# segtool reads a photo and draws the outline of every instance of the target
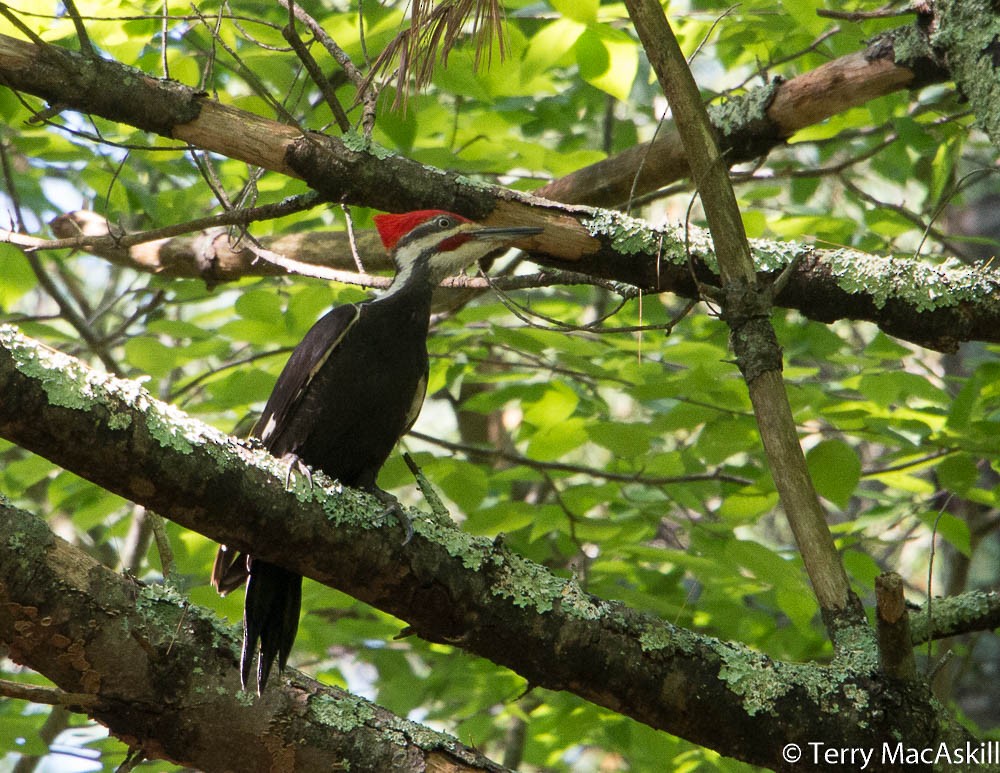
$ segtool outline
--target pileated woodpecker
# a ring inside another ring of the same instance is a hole
[[[374,300],[336,307],[319,320],[294,350],[281,374],[252,433],[272,454],[292,464],[309,464],[348,486],[368,489],[402,516],[392,496],[375,487],[377,475],[399,438],[408,431],[422,408],[429,366],[426,347],[433,290],[442,279],[516,240],[543,231],[534,227],[484,227],[461,216],[438,210],[425,210],[403,214],[377,215],[374,220],[384,246],[391,252],[397,272],[387,292]],[[254,658],[257,654],[257,691],[264,690],[275,656],[281,670],[285,667],[298,627],[302,576],[223,546],[218,551],[211,582],[223,596],[246,582],[241,680],[245,690]]]

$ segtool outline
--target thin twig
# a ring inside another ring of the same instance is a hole
[[[302,22],[337,62],[354,85],[357,91],[356,100],[363,104],[362,129],[365,136],[369,138],[374,127],[377,97],[377,90],[367,82],[365,77],[349,57],[314,18],[293,0],[278,0],[282,6],[294,13],[295,18]]]
[[[402,458],[413,476],[425,500],[430,507],[433,514],[440,520],[450,523],[450,514],[437,492],[408,452],[403,452]]]
[[[260,79],[254,70],[245,64],[237,52],[228,45],[219,33],[217,26],[214,30],[209,23],[209,17],[202,17],[197,8],[193,7],[200,20],[211,32],[216,41],[230,56],[237,65],[238,72],[253,92],[267,102],[274,110],[279,120],[293,126],[298,126],[298,122],[279,101],[272,96],[270,91]]]
[[[48,44],[41,38],[30,28],[21,21],[8,7],[5,3],[0,2],[0,14],[7,18],[15,28],[31,40],[35,45],[44,47]]]
[[[351,253],[357,269],[360,273],[367,273],[357,247],[356,238],[353,224],[353,220],[350,209],[346,203],[341,203],[341,208],[345,215],[345,221]]]
[[[533,469],[582,474],[595,478],[624,483],[635,483],[648,486],[664,486],[692,482],[718,482],[744,486],[751,485],[753,481],[743,477],[715,472],[674,476],[646,476],[641,473],[617,473],[570,463],[540,461],[492,447],[458,443],[441,439],[415,431],[410,431],[407,435],[440,447],[474,456],[487,457],[517,464]]]
[[[927,576],[927,596],[926,611],[928,629],[933,629],[933,575],[936,552],[936,543],[939,524],[953,496],[950,492],[938,511],[933,525],[929,552]],[[933,639],[929,638],[927,642],[927,648],[928,670],[933,657]],[[932,673],[928,673],[927,678],[928,683],[932,681],[938,670],[943,666],[945,661],[941,660],[934,669]],[[946,652],[945,658],[949,657]]]
[[[351,127],[350,122],[335,92],[329,79],[322,70],[295,29],[294,0],[289,0],[289,21],[282,29],[282,34],[300,60],[313,81],[319,89],[341,131],[346,133]]]
[[[169,539],[166,533],[165,524],[163,518],[154,512],[147,510],[147,513],[157,549],[159,555],[163,577],[166,579],[170,577],[174,570],[174,558]]]
[[[164,80],[170,78],[169,72],[168,51],[167,44],[169,28],[168,23],[169,15],[168,0],[163,0],[161,19],[161,43],[160,47],[161,61],[161,66]]]
[[[72,707],[87,708],[97,705],[99,701],[96,695],[85,693],[66,692],[56,688],[25,684],[0,678],[0,693],[8,698],[23,700],[38,704]]]
[[[889,3],[880,8],[869,11],[843,11],[831,9],[820,8],[815,11],[816,15],[821,17],[856,22],[872,19],[892,18],[917,13],[919,11],[909,4],[899,6],[895,3]]]
[[[286,257],[255,244],[248,243],[245,248],[249,250],[257,257],[267,262],[280,267],[293,274],[366,287],[385,289],[391,284],[391,278],[362,272],[353,272],[308,264]]]
[[[7,242],[27,248],[31,251],[57,249],[112,248],[126,249],[136,245],[171,238],[209,229],[234,225],[245,226],[253,222],[275,219],[307,210],[323,203],[315,192],[310,192],[286,198],[282,201],[257,207],[235,208],[222,213],[155,229],[128,234],[110,232],[110,223],[107,233],[84,235],[59,239],[44,239],[0,229],[0,242]]]
[[[63,0],[63,4],[74,25],[80,44],[81,53],[89,57],[95,57],[94,49],[79,13],[75,6],[74,0]]]

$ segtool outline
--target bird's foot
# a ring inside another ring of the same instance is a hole
[[[407,516],[397,498],[393,495],[373,485],[369,491],[386,506],[382,514],[383,518],[393,515],[405,532],[405,536],[402,544],[405,545],[411,540],[414,532],[411,520]]]
[[[288,452],[281,457],[281,462],[286,465],[286,471],[284,483],[286,490],[290,490],[294,473],[296,470],[305,477],[311,490],[313,484],[311,470],[299,456],[292,452]]]

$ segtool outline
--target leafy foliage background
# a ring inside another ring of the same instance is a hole
[[[765,464],[744,384],[729,358],[726,327],[704,303],[670,326],[686,305],[672,296],[620,299],[604,288],[570,287],[481,295],[434,327],[430,398],[413,436],[403,441],[468,532],[502,537],[512,550],[583,581],[589,591],[790,661],[824,659],[830,648]],[[996,584],[1000,396],[996,347],[970,344],[948,357],[890,339],[869,325],[812,323],[781,312],[774,319],[785,354],[789,393],[817,488],[837,514],[834,529],[857,594],[870,603],[875,575],[888,568],[904,574],[913,599]],[[495,47],[476,74],[474,45],[462,42],[436,70],[430,86],[393,111],[394,86],[384,88],[373,139],[418,161],[527,190],[652,137],[664,105],[620,4],[583,0],[507,3],[506,54]],[[223,286],[135,273],[86,254],[41,254],[34,265],[16,248],[0,243],[0,311],[32,337],[145,382],[150,391],[230,433],[243,433],[269,393],[289,351],[328,306],[366,297],[361,289],[308,280],[250,278]],[[991,151],[950,87],[933,87],[872,101],[794,136],[786,148],[736,171],[747,234],[927,258],[993,249],[946,235],[946,206],[965,206],[993,188]],[[457,736],[497,759],[522,756],[526,770],[744,769],[748,767],[569,696],[529,688],[521,677],[451,648],[397,636],[400,622],[324,587],[307,582],[294,665]],[[232,205],[275,202],[306,190],[305,184],[216,156],[177,151],[170,143],[104,120],[65,114],[39,125],[12,91],[0,92],[5,171],[4,209],[19,205],[30,231],[40,233],[56,214],[86,206],[133,230],[169,225],[217,211],[222,190]],[[129,2],[81,2],[76,3],[95,47],[108,57],[202,88],[230,104],[270,117],[279,101],[306,128],[335,131],[332,116],[280,34],[288,13],[274,3],[171,3]],[[814,13],[826,3],[747,1],[735,9],[713,2],[671,3],[669,14],[706,94],[721,99],[779,75],[786,78],[863,47],[865,39],[901,19],[831,20]],[[146,581],[159,581],[163,568],[136,507],[16,447],[0,441],[0,491],[16,504],[45,515],[61,534]],[[47,764],[89,756],[89,769],[114,769],[126,748],[66,716],[58,747],[40,740],[49,709],[5,700],[0,703],[0,767],[12,768],[17,755],[47,755]],[[996,638],[979,634],[951,644],[958,656],[938,674],[937,688],[974,722],[995,729]],[[376,55],[406,22],[406,3],[362,4],[351,2],[301,3],[357,63]],[[243,597],[218,598],[206,582],[215,544],[166,523],[175,562],[169,579],[194,601],[238,622]],[[77,33],[60,3],[38,2],[15,10],[46,41],[76,48]],[[341,209],[331,206],[252,226],[252,235],[345,228]],[[684,183],[629,205],[650,220],[683,220],[693,194]],[[409,472],[395,455],[383,471],[380,484],[419,504]],[[97,345],[88,346],[41,280],[43,276],[85,321]],[[7,678],[44,682],[2,660]],[[354,209],[354,226],[370,227],[370,212]],[[337,91],[348,105],[354,90],[344,82]]]

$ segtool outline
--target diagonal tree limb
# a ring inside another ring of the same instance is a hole
[[[501,773],[504,769],[450,737],[397,716],[365,700],[291,670],[258,701],[241,692],[237,673],[238,645],[232,632],[207,611],[191,605],[170,586],[147,586],[112,571],[50,532],[43,521],[0,500],[0,636],[12,658],[49,678],[69,694],[49,698],[91,716],[144,755],[207,771],[255,770],[310,771],[342,769],[410,771],[443,770],[467,773]],[[32,700],[32,694],[15,694],[0,685],[0,694]]]
[[[0,83],[70,108],[91,112],[291,176],[300,176],[329,200],[395,210],[440,207],[498,224],[533,224],[547,228],[533,243],[536,261],[546,266],[577,271],[633,285],[649,292],[671,291],[695,299],[699,291],[690,274],[684,235],[674,228],[653,230],[643,223],[605,211],[566,206],[492,186],[475,185],[462,176],[427,168],[407,159],[387,154],[364,142],[301,133],[298,129],[217,103],[178,83],[158,80],[114,62],[87,58],[52,45],[41,46],[0,35]],[[761,242],[753,244],[760,272],[778,272],[798,257],[797,267],[777,302],[823,323],[843,318],[875,321],[886,333],[933,348],[952,352],[964,340],[1000,341],[1000,270],[928,266],[917,261],[897,261],[848,250],[822,250],[808,246]],[[695,237],[692,248],[699,282],[712,283],[714,260],[709,242]]]
[[[701,635],[583,592],[574,581],[565,580],[507,550],[501,542],[468,536],[450,524],[419,513],[413,520],[414,538],[404,547],[396,526],[381,522],[381,505],[369,496],[327,483],[329,490],[311,489],[302,481],[289,493],[281,464],[153,399],[137,384],[91,371],[78,361],[40,345],[4,325],[0,331],[0,435],[116,493],[148,507],[186,527],[332,586],[405,620],[422,639],[454,645],[513,669],[534,685],[570,691],[590,701],[731,756],[768,766],[780,765],[780,750],[787,742],[821,739],[845,746],[870,747],[891,736],[916,747],[934,739],[956,743],[969,740],[933,703],[922,685],[880,685],[874,642],[861,639],[829,666],[779,663],[741,645]],[[19,531],[0,542],[15,551],[27,541],[45,543],[46,535]],[[0,567],[30,581],[34,567],[0,559]],[[228,644],[224,647],[234,689],[236,684],[235,656]],[[79,692],[81,686],[58,681],[64,689]]]
[[[730,328],[730,341],[746,384],[774,482],[836,651],[850,645],[867,623],[859,598],[854,594],[808,470],[782,377],[782,352],[770,320],[773,298],[771,288],[759,282],[731,182],[692,74],[658,0],[624,0],[653,70],[673,111],[706,214],[720,270],[722,317]]]
[[[729,166],[767,155],[799,130],[866,102],[905,89],[916,89],[950,79],[941,57],[930,47],[922,22],[882,33],[871,40],[865,50],[845,55],[786,81],[777,80],[708,108],[718,139],[719,146]],[[618,206],[630,197],[649,193],[690,175],[688,161],[674,121],[667,121],[654,141],[635,146],[558,179],[535,191],[536,195],[567,203],[609,207]]]

